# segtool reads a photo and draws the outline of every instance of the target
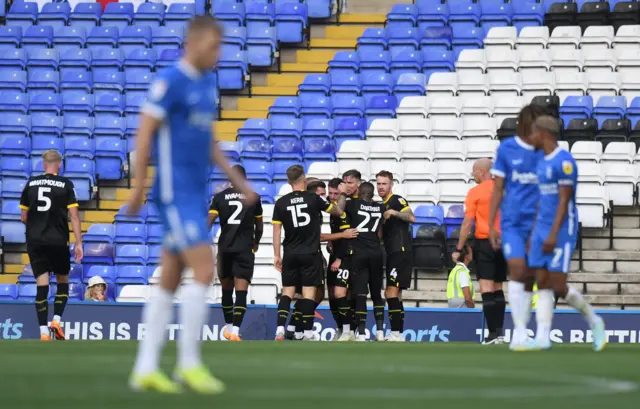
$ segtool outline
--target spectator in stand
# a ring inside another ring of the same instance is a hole
[[[99,276],[94,276],[89,280],[87,289],[84,297],[85,301],[105,302],[110,300],[106,297],[107,285],[103,278]]]

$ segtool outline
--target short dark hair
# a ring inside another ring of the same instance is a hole
[[[328,187],[329,185],[329,188],[337,189],[343,182],[343,180],[339,178],[332,178],[329,182]]]
[[[462,248],[460,252],[460,257],[461,255],[462,259],[466,258],[466,256],[472,252],[472,249],[470,245],[469,244],[465,244]]]
[[[245,168],[243,166],[239,165],[235,165],[232,167],[232,171],[233,170],[239,174],[242,178],[246,180],[247,177]]]
[[[323,181],[319,180],[315,180],[310,183],[307,184],[307,191],[315,193],[318,188],[321,188],[326,189],[326,185]]]
[[[200,31],[207,30],[213,30],[219,37],[223,37],[224,31],[222,25],[218,23],[218,21],[208,14],[202,15],[196,15],[189,23],[187,31],[188,34],[192,34]]]
[[[304,175],[304,168],[300,165],[295,164],[289,167],[286,172],[287,178],[290,183],[294,183],[300,180]]]
[[[544,108],[539,105],[533,104],[529,104],[522,108],[517,118],[516,134],[521,137],[526,137],[530,135],[532,130],[532,126],[536,119],[541,116],[546,115]]]
[[[362,175],[361,174],[358,170],[354,169],[350,169],[352,170],[347,170],[347,171],[343,173],[342,178],[343,176],[343,179],[347,177],[352,177],[359,181],[362,179]]]
[[[394,179],[392,173],[386,170],[382,170],[376,174],[376,178],[379,177],[384,177],[388,178],[392,183]]]
[[[359,188],[359,192],[358,196],[363,200],[368,200],[372,198],[373,198],[374,192],[374,187],[372,183],[368,182],[364,182],[360,184]]]

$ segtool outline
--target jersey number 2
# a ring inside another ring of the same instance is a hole
[[[288,206],[287,209],[291,214],[292,220],[294,227],[303,227],[309,224],[311,219],[308,213],[304,212],[303,209],[307,208],[307,204],[300,204],[293,206]]]
[[[235,208],[235,209],[232,214],[227,221],[228,224],[231,224],[236,225],[241,224],[241,221],[238,217],[242,211],[243,207],[243,206],[242,202],[238,201],[229,201],[229,205]]]
[[[50,193],[52,188],[48,187],[39,187],[38,190],[38,202],[42,202],[45,204],[41,206],[40,205],[37,207],[37,211],[41,211],[43,212],[47,211],[51,208],[51,204],[52,204],[51,200],[49,197],[45,196],[45,193]]]

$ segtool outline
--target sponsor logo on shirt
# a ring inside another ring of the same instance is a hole
[[[512,173],[512,181],[515,182],[522,184],[536,184],[538,183],[538,179],[536,174],[531,172],[528,172],[522,173],[514,170]]]

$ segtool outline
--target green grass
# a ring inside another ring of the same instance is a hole
[[[0,404],[3,409],[63,408],[68,409],[224,408],[259,409],[297,407],[308,409],[366,408],[371,409],[455,408],[580,409],[596,408],[603,409],[638,408],[640,400],[640,345],[609,345],[604,352],[596,354],[586,345],[560,345],[546,353],[512,353],[504,346],[481,346],[474,344],[389,344],[276,342],[204,343],[204,357],[214,373],[226,382],[229,391],[219,396],[205,397],[190,393],[174,396],[129,392],[126,382],[133,362],[136,344],[128,341],[79,341],[43,343],[36,341],[2,341],[0,345]],[[175,360],[175,343],[170,343],[162,363],[165,371],[171,371]]]

